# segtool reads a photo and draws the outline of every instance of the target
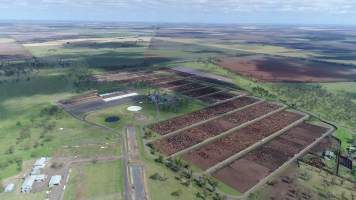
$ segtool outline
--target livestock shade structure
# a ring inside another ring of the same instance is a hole
[[[26,178],[21,188],[21,192],[25,193],[29,193],[32,189],[33,184],[35,181],[35,176],[30,176],[26,177]]]
[[[339,163],[349,169],[352,170],[353,166],[352,165],[352,160],[349,159],[349,158],[342,156],[340,156],[339,159]]]
[[[57,185],[60,185],[61,179],[62,177],[59,175],[54,175],[56,176],[52,176],[49,182],[49,187],[51,188]]]

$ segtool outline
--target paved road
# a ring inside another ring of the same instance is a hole
[[[133,196],[133,200],[147,200],[146,195],[144,181],[144,172],[143,167],[137,164],[135,164],[130,167],[131,169],[131,174],[133,183],[132,184]]]
[[[126,140],[124,138],[122,141],[122,151],[123,161],[124,185],[124,192],[125,200],[132,200],[131,195],[129,179],[128,166],[128,161],[129,163],[128,156],[128,152],[126,144]]]
[[[138,149],[136,137],[136,131],[134,126],[127,126],[127,136],[128,152],[129,160],[137,160],[138,158]]]
[[[134,200],[147,200],[147,196],[145,186],[144,168],[136,161],[139,161],[138,152],[137,142],[136,137],[136,130],[134,126],[133,126],[128,125],[126,129],[127,137],[127,146],[128,144],[127,152],[128,160],[132,162],[131,166],[129,167],[130,169],[130,173],[131,177],[130,178],[132,186],[131,199]]]

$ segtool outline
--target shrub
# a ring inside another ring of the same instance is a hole
[[[45,115],[54,116],[59,114],[60,112],[60,110],[58,106],[52,105],[51,106],[43,108],[40,113],[42,116]]]
[[[11,146],[6,150],[5,154],[13,154],[15,150],[15,147],[13,145]]]
[[[60,163],[54,162],[50,167],[54,169],[59,169],[63,167],[63,163]]]
[[[17,170],[19,171],[23,170],[22,169],[23,160],[20,158],[15,158],[15,161],[17,165]]]
[[[163,163],[164,159],[162,155],[159,155],[155,160],[155,162],[159,163]]]
[[[182,190],[178,190],[173,192],[170,194],[173,196],[179,197],[182,193]]]

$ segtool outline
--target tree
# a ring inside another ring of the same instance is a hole
[[[211,198],[214,200],[226,200],[227,198],[227,197],[218,193],[214,193],[213,197]]]

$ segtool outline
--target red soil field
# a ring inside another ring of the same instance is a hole
[[[327,128],[317,126],[303,123],[295,127],[294,127],[266,144],[246,154],[246,155],[227,166],[220,169],[212,174],[217,178],[226,184],[236,189],[241,192],[246,192],[268,175],[274,171],[309,145],[327,131]]]
[[[198,97],[210,94],[210,93],[214,93],[220,91],[219,89],[212,87],[206,87],[208,88],[204,88],[191,91],[181,93],[187,96],[194,97]]]
[[[254,78],[258,80],[270,82],[322,82],[345,81],[351,81],[356,80],[356,68],[354,67],[330,63],[303,60],[299,59],[261,56],[245,56],[243,57],[236,57],[222,58],[219,64],[222,67],[237,73]]]
[[[164,121],[151,125],[147,127],[160,134],[164,135],[169,133],[180,129],[185,127],[208,119],[214,117],[218,116],[225,113],[248,105],[256,102],[260,100],[250,97],[243,97],[235,99],[226,102],[208,107],[182,116],[180,116]]]
[[[25,48],[22,45],[15,42],[14,42],[8,41],[10,42],[0,42],[0,60],[9,60],[24,59],[28,59],[32,58],[32,54]]]
[[[189,129],[180,132],[170,137],[158,140],[153,143],[156,148],[162,153],[166,155],[171,155],[201,142],[207,139],[218,135],[228,130],[243,124],[247,122],[269,113],[281,107],[281,106],[274,104],[264,102],[252,106],[247,108],[225,116],[221,118],[211,121],[205,123]]]
[[[210,103],[215,103],[219,101],[223,101],[231,98],[235,96],[237,96],[231,93],[227,92],[222,91],[224,92],[222,92],[218,93],[207,96],[206,96],[199,98],[199,100]]]
[[[303,117],[303,115],[297,113],[286,111],[281,111],[236,131],[212,143],[203,146],[197,149],[187,153],[183,157],[183,159],[205,170],[232,156],[249,147],[259,141],[282,129],[292,123]]]

